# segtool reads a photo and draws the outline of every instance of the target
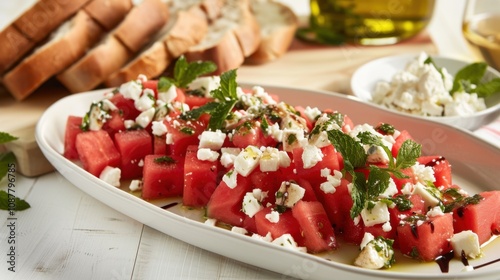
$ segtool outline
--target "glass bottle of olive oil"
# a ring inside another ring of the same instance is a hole
[[[428,24],[432,16],[435,4],[435,0],[310,0],[310,7],[311,11],[310,20],[310,28],[309,30],[314,38],[308,38],[318,42],[338,44],[343,42],[365,45],[382,45],[393,44],[412,37],[422,31]]]

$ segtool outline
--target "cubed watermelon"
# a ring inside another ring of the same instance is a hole
[[[445,190],[453,186],[452,180],[452,176],[451,165],[447,159],[441,156],[423,156],[418,158],[418,162],[426,166],[432,167],[434,174],[435,180],[434,185],[441,190]]]
[[[451,213],[444,213],[446,214],[431,217],[419,216],[415,216],[405,219],[406,222],[400,224],[397,228],[397,233],[399,240],[399,248],[402,253],[413,258],[425,261],[430,261],[434,260],[439,256],[446,254],[452,250],[449,240],[453,235],[453,217]]]
[[[120,155],[113,142],[113,141],[107,132],[102,130],[96,131],[88,131],[77,134],[75,144],[79,157],[85,170],[98,177],[106,166],[119,167],[121,160]]]
[[[323,205],[318,201],[305,201],[301,200],[293,206],[292,211],[293,216],[299,223],[301,230],[301,234],[304,238],[304,244],[309,252],[314,253],[322,252],[332,250],[337,248],[337,240],[332,226],[331,225]]]
[[[147,155],[144,159],[143,176],[143,183],[142,198],[146,200],[150,200],[158,198],[179,196],[182,195],[184,182],[183,173],[184,175],[184,157],[178,156]]]
[[[325,180],[321,175],[321,170],[326,168],[332,172],[335,170],[340,170],[339,160],[338,153],[335,149],[333,145],[328,145],[321,148],[321,151],[323,155],[322,160],[317,163],[313,166],[309,168],[304,168],[304,162],[302,157],[304,150],[302,147],[296,148],[293,151],[293,161],[295,165],[297,176],[308,180],[315,189]]]
[[[259,235],[266,236],[269,232],[274,240],[275,239],[283,235],[288,233],[292,236],[299,246],[305,246],[303,238],[301,234],[301,229],[298,221],[294,218],[291,209],[279,214],[275,213],[275,214],[279,215],[278,221],[272,221],[272,218],[266,216],[270,215],[273,210],[273,207],[267,207],[259,211],[255,216],[255,220],[257,232]]]
[[[145,156],[152,153],[152,137],[146,130],[132,130],[130,131],[123,131],[115,134],[115,144],[121,156],[121,175],[122,179],[132,179],[141,177],[143,169]]]
[[[184,165],[184,181],[183,200],[183,204],[187,206],[205,206],[208,202],[214,191],[218,183],[217,181],[218,173],[218,161],[214,162],[203,160],[199,160],[197,157],[198,145],[192,145],[187,148]]]
[[[67,119],[65,130],[64,143],[64,151],[63,155],[68,159],[73,160],[78,159],[78,153],[76,149],[76,135],[82,132],[81,128],[82,120],[84,118],[77,116],[73,116],[69,115]]]
[[[455,233],[456,233],[466,230],[470,230],[476,233],[478,236],[480,244],[482,244],[490,239],[492,235],[497,234],[500,217],[500,214],[497,206],[500,205],[500,191],[488,191],[481,193],[470,200],[470,203],[458,207],[453,210],[454,225]]]

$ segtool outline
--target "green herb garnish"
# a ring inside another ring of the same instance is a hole
[[[177,162],[176,161],[176,160],[168,156],[164,156],[156,158],[154,160],[155,163],[165,163],[169,164]]]
[[[165,92],[173,85],[179,88],[185,88],[195,79],[200,76],[214,72],[217,68],[216,64],[212,62],[208,61],[197,61],[188,63],[184,56],[178,58],[174,68],[173,78],[167,77],[160,77],[158,84],[158,92]]]

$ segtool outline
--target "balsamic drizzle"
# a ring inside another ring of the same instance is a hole
[[[448,273],[449,271],[449,265],[450,261],[454,258],[454,251],[450,251],[450,252],[436,258],[435,261],[439,266],[442,273]],[[474,270],[499,262],[500,262],[500,258],[489,262],[480,265],[474,266],[473,267]],[[467,257],[464,252],[463,250],[461,253],[461,261],[464,266],[469,266],[469,263]]]
[[[179,204],[178,202],[175,202],[168,204],[161,207],[163,209],[168,209],[175,206]]]

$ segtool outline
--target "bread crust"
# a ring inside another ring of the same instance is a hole
[[[87,3],[91,0],[39,0],[19,17],[13,22],[14,26],[29,39],[35,42],[39,42],[53,31],[63,22],[74,14]]]
[[[23,100],[28,96],[52,76],[67,68],[85,54],[86,50],[96,43],[105,31],[82,9],[70,20],[60,27],[67,30],[63,34],[53,35],[55,37],[35,51],[5,75],[3,79],[4,84],[17,100]]]
[[[109,31],[116,27],[124,18],[131,9],[132,9],[133,5],[131,0],[93,0],[84,7],[84,10],[95,20],[100,24],[107,30]]]
[[[169,16],[169,10],[168,5],[159,0],[145,0],[139,5],[134,7],[120,24],[114,32],[114,34],[131,52],[137,52],[145,45],[152,40],[153,36],[167,23]]]
[[[3,73],[12,66],[34,47],[35,43],[30,40],[23,35],[15,26],[9,24],[4,30],[0,32],[0,42],[2,42],[0,45],[0,73]]]
[[[137,57],[120,70],[115,72],[105,80],[105,85],[108,87],[116,87],[126,82],[137,78],[139,74],[143,74],[149,78],[156,77],[162,73],[166,69],[173,59],[173,58],[169,56],[164,43],[160,41],[156,41],[149,49]]]
[[[78,61],[65,71],[57,75],[57,79],[69,90],[74,93],[88,91],[100,85],[104,80],[107,77],[117,70],[129,60],[133,55],[118,39],[110,35],[106,39],[103,43],[93,48],[91,52],[87,53],[83,58]]]

